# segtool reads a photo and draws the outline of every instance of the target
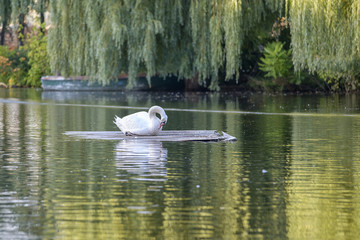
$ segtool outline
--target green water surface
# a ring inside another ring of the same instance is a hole
[[[360,234],[360,98],[356,95],[335,95],[273,96],[262,94],[206,93],[88,92],[45,92],[35,89],[0,89],[0,239],[356,239]],[[237,142],[157,142],[78,139],[64,135],[64,131],[117,131],[116,126],[112,123],[114,115],[122,116],[148,108],[154,104],[164,107],[169,118],[164,130],[220,130],[238,138]]]

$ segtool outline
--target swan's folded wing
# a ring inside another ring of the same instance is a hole
[[[151,134],[151,128],[150,130],[151,122],[151,121],[147,112],[139,112],[123,117],[120,122],[122,128],[120,129],[124,132],[128,132],[137,135],[147,135]]]

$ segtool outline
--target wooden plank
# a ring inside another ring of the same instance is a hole
[[[64,134],[68,136],[84,139],[112,140],[129,140],[164,141],[176,142],[187,141],[236,141],[236,138],[224,132],[220,133],[216,131],[212,130],[189,130],[173,131],[165,130],[154,136],[125,136],[122,132],[118,131],[66,131]]]

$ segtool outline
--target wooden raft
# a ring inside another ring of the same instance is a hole
[[[162,141],[174,142],[191,141],[236,141],[236,138],[224,132],[219,133],[218,131],[212,130],[186,130],[176,131],[162,130],[158,135],[154,136],[125,136],[122,132],[118,131],[66,131],[64,134],[68,136],[84,139],[112,140],[139,140]]]

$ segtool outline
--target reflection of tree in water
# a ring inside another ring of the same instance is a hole
[[[166,168],[167,154],[167,149],[162,147],[162,143],[157,141],[132,140],[128,141],[124,140],[118,143],[115,148],[115,152],[116,168],[119,170],[124,170],[129,173],[135,174],[141,176],[150,176],[154,177],[159,176],[166,176],[167,174]]]

